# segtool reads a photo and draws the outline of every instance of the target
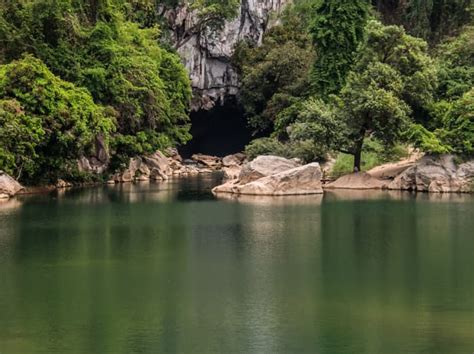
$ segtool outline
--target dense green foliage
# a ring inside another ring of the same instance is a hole
[[[249,125],[257,131],[266,132],[272,131],[275,118],[280,112],[294,103],[298,98],[309,94],[309,75],[314,57],[314,53],[309,35],[304,32],[304,26],[293,7],[289,7],[282,18],[282,24],[269,30],[261,46],[256,47],[253,43],[243,42],[237,47],[234,56],[234,62],[242,78],[242,84],[240,92],[245,109],[249,117]]]
[[[328,1],[320,0],[315,2],[312,10],[313,14],[311,23],[310,30],[316,49],[316,61],[314,62],[313,77],[312,83],[316,94],[325,97],[329,94],[336,93],[341,89],[345,82],[346,76],[352,66],[356,50],[364,35],[364,30],[369,10],[367,0],[336,0]]]
[[[0,62],[7,63],[20,58],[23,53],[29,53],[40,59],[57,76],[83,89],[84,93],[92,96],[90,104],[105,105],[114,117],[116,133],[110,139],[113,157],[119,161],[135,154],[150,152],[189,140],[188,109],[191,96],[190,82],[178,56],[158,46],[159,30],[155,27],[141,29],[138,24],[125,20],[122,9],[125,3],[121,1],[68,0],[64,1],[43,0],[27,1],[11,1],[3,0],[0,15]],[[64,103],[55,97],[49,104],[51,110],[60,110]],[[52,159],[68,159],[72,157],[64,151],[51,154]],[[23,90],[20,82],[26,78],[19,77],[17,82],[11,82],[12,90]],[[84,139],[88,139],[93,130],[84,133]],[[21,65],[14,61],[6,70],[14,70],[11,65]],[[27,75],[18,68],[18,75]],[[60,162],[56,167],[51,165],[51,169],[59,169]],[[40,70],[47,71],[46,66]]]
[[[58,78],[38,59],[28,56],[23,59],[0,67],[0,146],[0,161],[2,168],[19,177],[23,172],[24,179],[28,181],[39,178],[52,179],[62,176],[71,176],[75,173],[74,169],[75,159],[91,151],[94,138],[100,134],[107,139],[114,128],[114,118],[110,116],[109,110],[95,104],[87,90],[75,86]]]
[[[470,21],[469,16],[459,15],[467,9],[459,2],[450,9],[458,9],[459,21],[455,30],[447,32],[439,28],[423,36],[432,40],[443,33],[460,33],[443,41],[439,46],[431,50],[424,40],[408,35],[402,26],[386,25],[373,19],[366,23],[368,12],[364,2],[306,0],[297,2],[292,9],[295,18],[300,10],[304,25],[294,28],[293,37],[311,35],[314,41],[310,49],[305,45],[305,50],[315,52],[312,73],[297,71],[298,66],[287,65],[285,75],[312,86],[314,90],[296,92],[287,100],[264,116],[255,114],[254,98],[258,96],[258,107],[265,107],[275,100],[273,94],[268,98],[264,93],[269,91],[262,88],[262,78],[267,78],[265,86],[275,89],[281,88],[271,75],[274,66],[264,67],[267,58],[241,54],[249,70],[242,72],[244,85],[242,99],[252,125],[273,123],[269,138],[257,139],[246,149],[252,156],[256,153],[271,153],[311,160],[320,160],[341,152],[354,156],[354,168],[358,170],[369,165],[363,161],[363,157],[376,161],[386,161],[387,157],[370,158],[374,154],[382,154],[381,150],[365,153],[364,143],[368,137],[386,151],[390,151],[401,142],[411,144],[428,153],[442,153],[473,154],[474,137],[472,133],[474,128],[472,99],[474,51],[472,27],[459,28]],[[406,16],[392,12],[391,22],[401,22]],[[287,44],[288,40],[270,47],[267,51],[275,51]],[[379,10],[387,11],[380,2],[374,2]],[[253,75],[253,68],[259,68],[259,76]],[[303,150],[295,148],[301,143],[308,149]],[[411,8],[420,2],[411,1]],[[443,7],[443,17],[447,10]],[[457,1],[446,1],[453,4]],[[410,28],[411,33],[417,32]]]
[[[427,46],[425,42],[405,34],[403,28],[396,26],[385,26],[376,21],[371,21],[367,27],[366,41],[359,48],[356,65],[350,73],[346,84],[340,92],[340,114],[348,128],[347,143],[347,150],[355,156],[354,168],[361,169],[361,155],[364,139],[369,134],[376,138],[387,146],[393,145],[396,141],[400,140],[404,132],[415,118],[413,113],[428,106],[432,101],[432,94],[436,86],[436,70],[427,53]]]
[[[296,0],[287,6],[274,27],[267,29],[262,44],[243,39],[235,49],[233,63],[241,79],[240,98],[254,132],[265,138],[255,140],[246,148],[250,157],[267,153],[300,158],[306,161],[322,160],[339,153],[353,155],[356,170],[365,167],[363,156],[381,155],[371,161],[386,161],[382,151],[390,151],[401,143],[410,144],[428,153],[453,153],[471,156],[474,152],[474,29],[471,18],[472,0],[372,0]],[[60,177],[77,178],[76,161],[81,156],[95,156],[94,141],[103,140],[111,157],[110,169],[120,168],[131,156],[185,143],[189,138],[189,107],[192,94],[188,75],[175,51],[196,35],[219,31],[225,22],[237,14],[240,1],[233,0],[0,0],[0,167],[25,182],[42,180],[48,182]],[[194,12],[194,22],[180,24],[167,15],[170,8]],[[365,142],[381,148],[372,150]]]
[[[455,34],[466,24],[472,21],[472,12],[474,7],[471,0],[406,0],[402,1],[398,0],[371,0],[375,7],[379,12],[386,23],[393,24],[403,25],[411,35],[423,38],[431,42],[437,42],[445,36]]]

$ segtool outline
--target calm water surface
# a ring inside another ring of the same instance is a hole
[[[216,179],[203,177],[160,184],[125,185],[72,191],[62,194],[26,197],[0,204],[0,353],[230,353],[474,353],[474,196],[434,196],[376,192],[328,193],[323,197],[216,199],[209,192]]]

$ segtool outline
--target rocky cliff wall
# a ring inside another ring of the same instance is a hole
[[[177,48],[189,72],[196,98],[193,103],[193,110],[212,108],[217,103],[222,104],[227,96],[233,96],[238,93],[239,83],[238,77],[230,62],[234,47],[240,41],[245,39],[261,44],[264,32],[277,21],[278,15],[290,0],[242,0],[238,16],[232,20],[226,22],[222,30],[218,31],[207,30],[202,33],[193,34],[189,39]],[[185,6],[172,9],[161,9],[161,15],[167,19],[172,31],[171,35],[174,40],[182,33],[195,24],[195,15]]]

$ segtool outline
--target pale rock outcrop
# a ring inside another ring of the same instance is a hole
[[[294,160],[295,159],[290,160],[282,157],[274,156],[259,156],[253,160],[243,165],[242,171],[239,176],[240,183],[245,184],[257,180],[257,179],[275,174],[291,169],[301,166],[298,161]]]
[[[225,167],[239,166],[243,164],[246,160],[246,155],[243,153],[238,153],[234,154],[225,156],[222,160],[222,165]]]
[[[213,192],[217,194],[222,193],[232,193],[242,195],[284,196],[287,195],[298,195],[321,194],[323,193],[321,182],[322,175],[319,163],[312,163],[310,164],[289,169],[256,179],[247,183],[237,180],[231,181],[221,186],[214,188]]]
[[[457,163],[455,155],[441,155],[439,156],[425,156],[414,165],[403,172],[399,175],[389,184],[388,188],[394,190],[407,190],[425,192],[448,193],[470,193],[474,192],[474,160],[461,163]]]
[[[182,5],[172,8],[161,5],[158,9],[159,14],[166,19],[171,29],[171,38],[175,43],[177,50],[190,74],[192,85],[196,98],[193,102],[193,110],[210,109],[217,103],[224,103],[225,97],[236,95],[240,86],[238,76],[230,61],[236,44],[243,39],[258,44],[262,42],[263,34],[276,22],[274,14],[279,14],[290,0],[242,0],[238,14],[233,20],[227,21],[222,29],[218,31],[211,31],[207,30],[199,33],[195,33],[183,43],[179,43],[179,36],[194,26],[196,22],[196,14],[187,7]]]
[[[169,159],[162,153],[162,152],[158,151],[154,153],[154,154],[142,157],[143,161],[148,167],[150,169],[150,173],[155,170],[157,174],[158,172],[162,175],[168,176],[172,174],[172,172]]]
[[[356,173],[345,175],[339,178],[335,181],[325,185],[324,188],[327,189],[352,189],[356,190],[373,189],[384,189],[388,187],[388,182],[381,179],[376,178],[365,172]]]
[[[238,179],[240,175],[242,170],[242,166],[236,165],[231,165],[233,166],[223,167],[222,170],[224,174],[223,176],[224,180],[231,180]]]
[[[66,181],[62,179],[58,179],[55,184],[55,188],[60,189],[69,188],[73,186],[72,183]]]
[[[200,174],[208,174],[216,171],[220,171],[222,166],[222,162],[220,158],[201,154],[193,155],[193,160],[188,163],[184,163],[183,159],[175,149],[168,149],[166,152],[168,156],[159,151],[153,154],[131,158],[126,169],[113,175],[107,183],[122,183],[144,181],[150,181],[148,180],[159,181],[166,180],[173,176],[178,177],[194,176]]]
[[[119,173],[116,173],[111,179],[117,183],[123,183],[137,181],[158,180],[166,180],[172,173],[169,158],[159,151],[158,151],[153,154],[149,155],[130,159],[127,169]]]
[[[13,178],[7,174],[3,171],[0,170],[0,199],[6,199],[12,197],[25,188]]]
[[[298,195],[319,194],[323,193],[321,182],[322,175],[319,163],[313,163],[298,167],[275,174],[270,175],[249,183],[236,187],[235,191],[237,194],[252,195]]]
[[[393,179],[409,168],[415,165],[417,161],[421,159],[425,155],[417,149],[410,148],[408,151],[408,157],[404,158],[399,161],[387,163],[375,167],[368,171],[367,171],[371,176],[382,179]]]
[[[200,163],[205,166],[212,169],[220,169],[222,166],[222,161],[219,157],[202,154],[195,154],[190,158],[196,162]]]
[[[82,156],[77,162],[78,170],[81,172],[95,174],[102,174],[107,170],[110,159],[104,137],[102,135],[98,135],[95,139],[95,155],[90,157]]]
[[[229,180],[238,179],[242,170],[242,166],[246,161],[246,156],[243,152],[230,155],[226,156],[222,159],[222,166],[223,164],[222,170],[224,174],[224,180]]]
[[[181,163],[183,162],[183,159],[176,148],[167,148],[165,151],[165,155],[169,157],[172,160]]]

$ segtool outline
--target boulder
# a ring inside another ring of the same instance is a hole
[[[25,188],[13,178],[4,172],[0,170],[0,199],[4,199],[12,197]]]
[[[78,170],[81,172],[96,174],[101,174],[107,170],[110,159],[105,140],[102,134],[99,134],[95,139],[95,156],[89,157],[82,156],[77,162]]]
[[[323,193],[321,182],[321,169],[319,163],[313,163],[306,165],[297,167],[263,177],[245,184],[240,180],[234,180],[213,189],[213,193],[232,193],[244,195],[258,195],[273,196],[296,195],[321,194]]]
[[[221,168],[222,164],[222,160],[219,157],[201,154],[195,154],[193,155],[192,156],[192,160],[193,160],[213,169],[217,169]]]
[[[156,181],[168,180],[168,175],[166,174],[161,170],[157,168],[152,168],[149,177],[150,179]]]
[[[171,160],[176,161],[182,163],[183,161],[182,157],[181,156],[176,148],[167,148],[165,151],[165,153]]]
[[[224,180],[227,180],[238,179],[242,170],[242,167],[238,165],[231,165],[233,166],[223,167],[222,170],[224,173]]]
[[[339,178],[335,181],[324,186],[325,189],[353,189],[357,190],[374,189],[383,189],[387,188],[388,182],[374,177],[369,174],[365,172],[356,173],[345,175]]]
[[[159,151],[153,153],[155,154],[139,157],[131,158],[127,168],[123,171],[115,174],[111,179],[118,183],[124,183],[136,181],[161,180],[167,179],[173,172],[172,168],[171,168],[169,159]]]
[[[182,169],[183,168],[183,164],[181,162],[170,158],[169,161],[169,165],[170,167],[173,171]]]
[[[107,166],[110,159],[107,147],[104,136],[100,134],[96,136],[95,141],[95,156],[98,161],[103,165]]]
[[[276,156],[259,156],[252,161],[243,165],[242,171],[239,176],[240,183],[243,184],[249,183],[263,177],[269,176],[275,174],[282,172],[301,166],[296,160],[291,160]]]
[[[224,157],[222,160],[222,164],[224,167],[228,167],[239,166],[243,164],[246,159],[246,155],[243,153],[238,153],[230,155]]]
[[[167,176],[172,174],[172,172],[168,158],[162,153],[162,152],[158,151],[151,155],[145,156],[142,158],[144,162],[149,168],[151,170],[155,169],[159,169],[160,170],[162,174],[167,175]]]
[[[62,179],[58,179],[55,184],[55,186],[58,190],[59,189],[69,188],[73,186],[72,183],[66,181]]]
[[[456,163],[456,156],[446,154],[438,156],[425,156],[421,159],[413,166],[407,169],[395,178],[388,186],[389,189],[396,190],[407,190],[424,192],[447,193],[470,193],[474,192],[474,160],[467,161],[462,163]]]
[[[105,172],[108,167],[108,162],[102,162],[95,157],[87,158],[83,155],[77,162],[77,167],[80,172],[96,174],[100,174],[104,172]]]
[[[366,173],[370,174],[373,177],[381,179],[386,179],[390,180],[394,178],[402,173],[409,168],[415,165],[415,161],[406,160],[397,162],[387,163],[373,168]]]

